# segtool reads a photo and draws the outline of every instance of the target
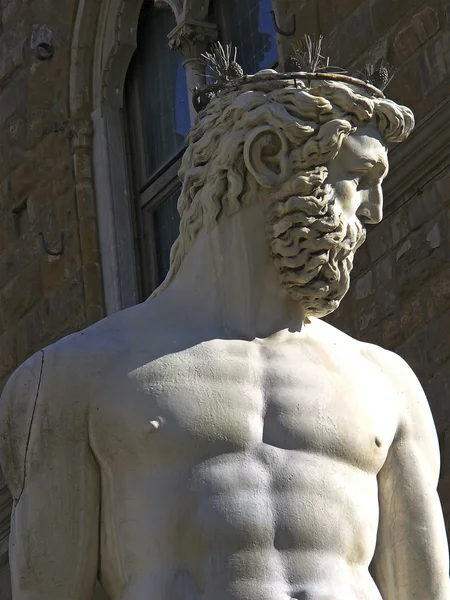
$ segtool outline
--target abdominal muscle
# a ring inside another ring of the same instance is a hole
[[[376,477],[340,461],[312,453],[279,449],[262,444],[258,449],[248,452],[226,454],[205,461],[192,470],[190,481],[186,483],[186,496],[179,496],[180,519],[176,519],[177,529],[181,533],[173,566],[163,573],[144,573],[130,578],[120,600],[286,600],[381,600],[381,596],[369,574],[368,568],[375,546],[378,512]]]

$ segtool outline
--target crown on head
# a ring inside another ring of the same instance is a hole
[[[371,97],[385,98],[383,91],[391,81],[394,71],[385,60],[367,62],[363,71],[358,73],[358,77],[350,74],[342,68],[330,65],[330,59],[322,54],[323,36],[317,38],[306,35],[301,43],[293,47],[292,52],[286,60],[284,66],[284,72],[279,72],[272,69],[266,69],[252,75],[246,75],[237,61],[237,49],[230,44],[223,46],[219,41],[213,45],[210,52],[205,52],[202,56],[207,72],[206,79],[208,83],[204,86],[194,88],[192,100],[197,113],[205,108],[211,100],[226,93],[238,90],[253,85],[268,89],[287,86],[304,87],[309,85],[312,80],[319,80],[340,81],[360,88]]]

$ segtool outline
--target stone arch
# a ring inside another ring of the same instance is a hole
[[[80,210],[85,211],[88,204],[92,226],[98,226],[99,247],[101,258],[101,272],[106,310],[108,314],[135,304],[138,299],[131,206],[122,118],[123,92],[129,64],[137,46],[137,27],[140,13],[145,0],[79,0],[72,40],[70,86],[70,109],[72,128],[74,123],[92,123],[91,136],[73,134],[78,163],[81,154],[85,163],[90,163],[94,166],[88,178],[84,172],[76,183]],[[177,25],[175,30],[182,46],[184,24],[199,26],[206,17],[209,7],[209,0],[155,0],[156,7],[172,9]],[[90,130],[84,126],[83,131]]]
[[[76,18],[72,37],[70,83],[70,122],[68,126],[73,145],[79,219],[89,219],[91,230],[96,228],[99,245],[97,255],[101,255],[96,265],[96,287],[103,288],[105,308],[108,314],[135,304],[138,298],[137,289],[131,207],[121,109],[123,104],[123,89],[128,68],[137,44],[137,24],[144,0],[79,0]],[[168,0],[163,3],[174,11],[177,22],[183,17],[183,0]],[[86,276],[85,287],[90,285],[93,279],[91,272]],[[82,164],[90,167],[81,171],[76,165]],[[91,293],[86,288],[86,297]]]
[[[72,117],[85,117],[104,101],[117,101],[117,82],[120,90],[123,86],[127,69],[132,56],[136,48],[136,38],[138,18],[145,0],[102,0],[95,2],[91,0],[79,0],[76,18],[72,37],[70,87],[70,110]],[[156,5],[170,7],[174,14],[178,25],[183,20],[186,12],[192,12],[191,4],[197,4],[195,18],[207,13],[210,0],[175,0],[156,0]]]

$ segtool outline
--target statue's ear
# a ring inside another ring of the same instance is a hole
[[[276,128],[271,126],[262,126],[252,131],[245,142],[244,151],[244,156],[246,167],[260,185],[266,188],[274,188],[282,184],[289,178],[291,171],[288,142],[283,132]]]

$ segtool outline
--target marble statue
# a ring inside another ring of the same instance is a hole
[[[35,354],[10,378],[0,401],[0,461],[14,500],[11,529],[10,560],[14,600],[90,600],[98,577],[109,600],[450,600],[448,552],[443,517],[437,493],[439,450],[429,405],[414,375],[400,357],[372,345],[356,341],[319,319],[337,308],[348,288],[354,253],[365,239],[365,225],[382,219],[382,182],[388,172],[387,145],[404,140],[414,126],[413,114],[363,83],[342,76],[289,79],[273,72],[263,72],[226,86],[202,111],[189,136],[180,174],[183,186],[179,202],[181,220],[180,237],[172,249],[170,274],[148,302],[114,315]]]

